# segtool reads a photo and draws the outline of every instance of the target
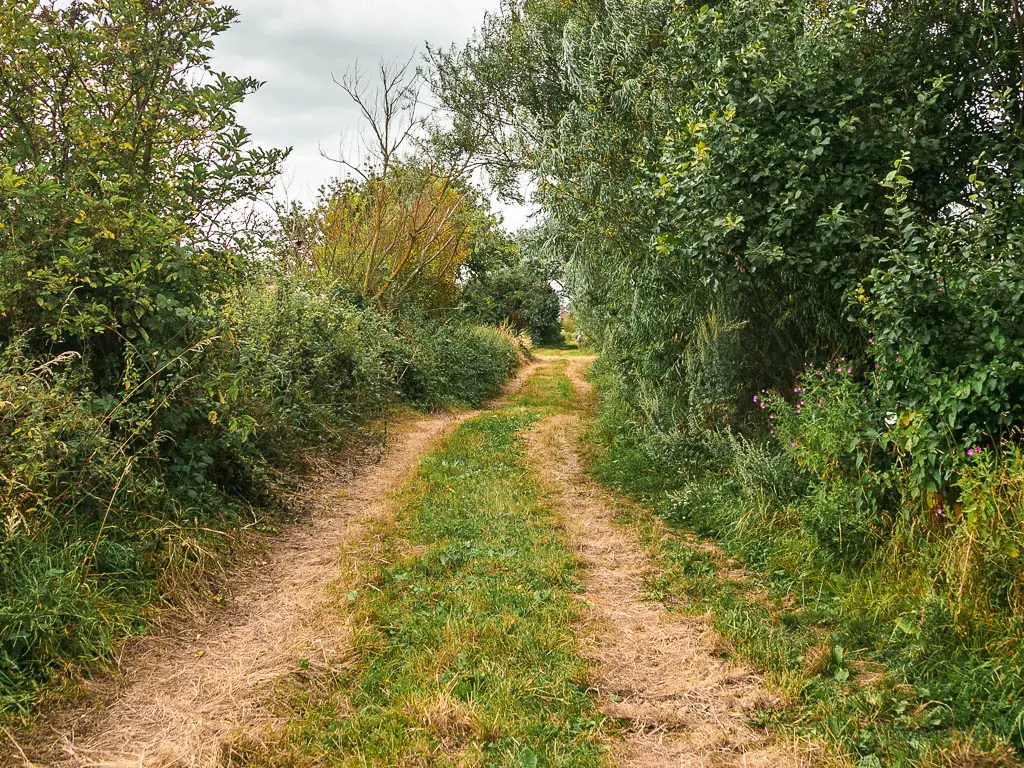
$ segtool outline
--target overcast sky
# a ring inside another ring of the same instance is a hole
[[[342,137],[358,131],[359,117],[331,76],[340,77],[358,61],[361,68],[370,69],[382,60],[404,60],[424,52],[424,43],[446,46],[465,41],[481,22],[485,12],[497,9],[500,0],[227,0],[241,15],[236,25],[217,40],[215,67],[234,75],[251,75],[267,83],[239,109],[240,118],[260,146],[294,147],[279,185],[279,195],[310,201],[321,184],[340,174],[340,166],[322,157],[321,150],[336,156]],[[507,227],[514,230],[525,221],[525,210],[496,206],[504,212]]]

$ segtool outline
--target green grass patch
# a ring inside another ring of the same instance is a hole
[[[303,684],[292,691],[290,724],[273,748],[235,749],[232,765],[403,766],[427,765],[532,766],[602,766],[605,722],[587,688],[587,664],[577,655],[574,627],[581,617],[576,593],[582,592],[573,557],[555,532],[545,492],[529,479],[520,436],[540,418],[572,399],[567,381],[555,371],[535,375],[514,405],[465,423],[439,451],[422,460],[418,476],[404,489],[397,518],[381,532],[385,542],[380,564],[365,569],[365,583],[341,602],[352,626],[358,626],[355,663],[313,688]]]
[[[514,401],[516,406],[560,410],[569,410],[579,406],[572,382],[564,375],[568,365],[567,361],[559,361],[548,366],[542,367],[526,381]]]
[[[546,344],[534,348],[534,352],[542,354],[553,353],[563,357],[582,357],[593,356],[597,354],[597,350],[592,347],[587,345],[579,346],[573,341],[566,341],[560,344]]]

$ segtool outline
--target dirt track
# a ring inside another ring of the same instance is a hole
[[[48,717],[49,738],[34,736],[25,756],[0,752],[1,766],[204,768],[223,764],[223,745],[273,726],[271,707],[275,683],[294,673],[301,659],[312,666],[337,667],[350,655],[350,629],[333,618],[343,613],[329,608],[350,591],[351,567],[369,524],[390,515],[393,492],[414,472],[420,457],[476,411],[407,420],[377,464],[364,464],[350,481],[328,474],[309,494],[316,512],[311,519],[274,539],[259,568],[243,575],[213,620],[177,632],[135,641],[120,663],[122,677],[100,682],[86,704]],[[765,696],[756,677],[716,655],[717,641],[706,619],[681,617],[642,597],[650,560],[631,533],[616,523],[616,501],[586,479],[576,442],[584,425],[579,413],[568,412],[545,419],[526,437],[531,460],[542,483],[549,487],[567,539],[580,559],[591,617],[580,629],[580,652],[594,663],[592,686],[606,714],[624,723],[625,739],[610,741],[612,763],[635,768],[738,766],[784,768],[817,764],[806,749],[780,745],[747,724],[750,709]],[[591,386],[582,377],[590,358],[568,358],[568,374],[581,397],[586,397]],[[517,391],[532,372],[565,358],[546,356],[520,374],[505,395]]]
[[[709,768],[723,766],[758,768],[789,768],[816,764],[806,749],[776,744],[764,733],[747,726],[750,710],[766,697],[755,676],[715,654],[720,645],[706,619],[670,614],[662,605],[643,599],[645,576],[652,566],[634,536],[614,522],[618,513],[614,501],[585,476],[577,446],[583,424],[578,414],[555,415],[541,422],[527,439],[531,462],[544,483],[551,489],[571,546],[581,561],[587,600],[592,607],[590,619],[582,629],[582,651],[595,665],[591,685],[600,698],[603,712],[625,723],[625,739],[611,744],[614,764],[626,768]],[[568,374],[580,396],[587,397],[592,386],[582,377],[589,359],[570,359]]]
[[[0,733],[0,766],[46,766],[50,768],[196,768],[219,765],[223,744],[267,726],[273,717],[263,704],[277,681],[294,672],[301,659],[313,666],[342,664],[349,651],[347,628],[327,619],[332,601],[347,594],[344,563],[368,524],[390,514],[392,493],[414,472],[420,458],[461,422],[480,412],[466,411],[453,415],[435,415],[402,422],[379,461],[358,466],[353,479],[339,479],[335,472],[325,472],[305,496],[314,513],[312,518],[271,540],[266,554],[254,569],[247,569],[229,589],[223,607],[208,620],[131,643],[118,664],[121,675],[98,681],[84,703],[48,716],[27,742],[10,747],[11,734]],[[504,398],[518,390],[538,364],[525,367],[505,389]]]

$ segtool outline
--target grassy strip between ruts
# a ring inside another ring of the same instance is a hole
[[[904,767],[923,768],[1010,768],[1021,765],[1006,746],[988,737],[982,728],[969,735],[957,729],[957,712],[936,697],[929,684],[886,660],[882,652],[850,642],[858,633],[858,622],[870,623],[878,600],[885,597],[885,585],[873,584],[869,575],[842,573],[817,567],[813,543],[757,519],[756,515],[721,526],[721,535],[690,519],[684,524],[658,518],[669,510],[666,493],[685,485],[687,477],[659,466],[620,429],[615,417],[606,407],[586,436],[589,470],[600,481],[642,504],[623,505],[620,523],[633,529],[650,553],[655,567],[647,584],[648,596],[689,615],[708,615],[736,657],[765,671],[767,684],[783,693],[789,706],[761,714],[760,723],[776,730],[825,741],[848,753],[858,768]],[[930,675],[952,686],[965,672],[959,659],[949,658],[947,667]],[[956,703],[969,710],[971,701]]]
[[[576,654],[574,626],[580,619],[575,561],[556,533],[544,492],[531,478],[525,465],[520,433],[545,415],[572,405],[572,388],[556,364],[533,375],[514,404],[464,423],[439,450],[422,460],[418,476],[401,492],[395,519],[378,533],[377,563],[363,566],[363,586],[340,599],[340,619],[355,627],[355,658],[314,684],[300,669],[301,684],[280,692],[289,703],[281,713],[288,722],[267,745],[238,745],[225,756],[225,765],[322,766],[598,766],[603,764],[605,721],[587,691],[587,664]]]

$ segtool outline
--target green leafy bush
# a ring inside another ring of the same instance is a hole
[[[401,379],[402,393],[412,402],[424,407],[434,408],[449,405],[476,406],[497,392],[498,388],[518,366],[522,352],[509,335],[497,329],[442,322],[428,322],[409,327],[408,363]]]
[[[950,223],[925,220],[908,202],[915,183],[905,157],[887,177],[884,185],[891,190],[891,234],[885,238],[886,254],[850,295],[858,320],[869,338],[868,359],[877,364],[875,376],[881,389],[889,394],[892,409],[920,412],[944,439],[937,449],[966,448],[1005,433],[1009,428],[1024,423],[1024,259],[1024,238],[1016,205],[981,204],[981,208]],[[920,481],[925,490],[938,491],[949,475],[938,465]],[[980,169],[971,182],[984,186]]]
[[[224,363],[224,374],[236,383],[237,409],[253,422],[258,447],[267,456],[307,444],[316,444],[365,423],[366,419],[380,413],[399,396],[398,380],[406,346],[392,322],[370,307],[359,307],[343,296],[336,296],[285,276],[276,279],[272,285],[255,284],[238,294],[228,309],[237,323],[237,352]]]
[[[481,322],[496,326],[504,322],[512,324],[516,329],[528,332],[535,341],[542,343],[554,343],[561,338],[559,318],[560,304],[558,296],[552,288],[547,273],[539,266],[522,259],[519,263],[506,264],[490,269],[467,282],[461,296],[461,309],[467,316]]]

